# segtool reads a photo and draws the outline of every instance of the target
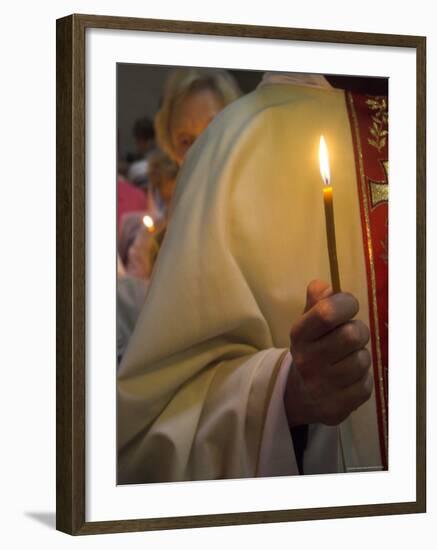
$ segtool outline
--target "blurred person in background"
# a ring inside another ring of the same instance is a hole
[[[156,256],[165,233],[166,222],[173,193],[175,188],[178,165],[160,150],[156,150],[150,154],[149,161],[150,166],[149,173],[151,194],[153,194],[156,203],[160,205],[159,209],[149,210],[142,212],[136,212],[125,216],[123,221],[119,244],[119,253],[127,274],[139,278],[147,280],[150,275]]]
[[[182,165],[192,144],[222,109],[242,95],[238,85],[230,73],[220,69],[207,69],[186,68],[173,71],[169,76],[165,85],[160,109],[155,117],[155,128],[157,143],[161,151],[151,151],[147,159],[147,180],[149,204],[148,214],[154,224],[148,228],[139,215],[127,217],[120,240],[119,252],[127,276],[120,279],[117,288],[117,360],[121,360],[143,305],[151,273],[165,235],[169,215],[171,201],[176,185],[177,167]],[[156,196],[155,189],[158,196],[151,205],[150,198]]]
[[[222,109],[240,96],[241,92],[234,78],[227,71],[219,69],[209,69],[186,68],[176,70],[170,74],[165,86],[163,100],[160,109],[155,117],[155,128],[157,143],[164,152],[179,165],[183,163],[190,147],[199,136]]]
[[[155,178],[155,188],[159,188],[159,195],[164,203],[165,215],[165,221],[159,230],[155,233],[149,253],[151,268],[154,264],[165,235],[169,214],[170,204],[176,184],[176,177],[175,168],[172,162],[179,166],[183,164],[191,146],[222,109],[242,95],[234,78],[227,71],[219,69],[206,69],[186,68],[176,70],[170,74],[165,85],[164,94],[160,109],[155,117],[155,127],[157,142],[160,148],[167,156],[158,153],[151,155],[150,174],[151,179]],[[152,174],[155,170],[156,176]]]
[[[147,211],[126,218],[121,235],[119,252],[127,273],[143,279],[149,278],[165,235],[170,209],[170,204],[176,184],[178,166],[182,165],[191,145],[220,111],[231,102],[239,97],[241,93],[235,80],[228,72],[220,69],[197,69],[189,68],[176,70],[170,73],[165,85],[160,109],[155,117],[155,126],[157,141],[160,148],[149,152],[147,163],[148,180]],[[153,220],[153,227],[147,227],[141,222],[146,214]]]
[[[149,179],[151,188],[156,198],[156,202],[159,203],[162,217],[167,217],[172,197],[175,189],[177,176],[179,168],[177,164],[161,150],[157,149],[149,155]]]
[[[150,269],[152,269],[157,257],[158,252],[164,238],[172,199],[176,185],[176,180],[179,168],[177,164],[161,151],[158,150],[150,155],[150,164],[149,175],[151,188],[155,190],[161,205],[162,218],[158,221],[159,227],[153,233],[149,243],[148,253]]]
[[[148,184],[148,156],[155,148],[155,135],[153,123],[149,118],[145,116],[136,120],[133,127],[133,134],[136,151],[130,152],[126,155],[126,161],[128,165],[127,172],[128,179],[141,188],[146,189]]]

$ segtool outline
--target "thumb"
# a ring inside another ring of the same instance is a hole
[[[330,285],[324,281],[316,279],[312,281],[308,284],[307,291],[306,301],[305,312],[312,308],[316,303],[325,298],[333,294],[332,289]]]

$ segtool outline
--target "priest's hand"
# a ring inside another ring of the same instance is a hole
[[[348,417],[350,413],[369,399],[372,393],[373,383],[370,354],[365,347],[369,340],[369,329],[363,322],[353,319],[358,312],[359,304],[352,294],[341,292],[334,295],[329,285],[316,279],[308,285],[305,311],[290,330],[292,362],[284,399],[287,416],[290,427],[313,423],[321,423],[329,425],[337,425]]]

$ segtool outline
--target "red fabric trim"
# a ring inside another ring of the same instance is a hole
[[[381,456],[384,470],[388,468],[387,448],[388,434],[388,264],[388,199],[388,126],[388,99],[383,96],[372,96],[347,92],[347,104],[354,149],[360,210],[367,276],[371,339],[379,433]]]

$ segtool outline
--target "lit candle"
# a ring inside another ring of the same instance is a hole
[[[154,222],[151,216],[147,215],[146,214],[143,218],[143,223],[146,227],[150,233],[153,233],[155,231],[155,227]]]
[[[323,193],[325,213],[327,239],[331,278],[331,282],[333,293],[337,293],[341,291],[336,247],[335,230],[333,207],[333,191],[330,182],[330,173],[328,152],[325,140],[323,136],[320,137],[319,153],[320,171],[324,185]],[[344,432],[344,425],[340,423],[338,432],[340,453],[344,471],[347,471],[347,464],[345,450],[344,440],[347,441]]]
[[[335,230],[333,206],[333,192],[332,187],[330,184],[330,174],[328,152],[325,140],[323,136],[321,136],[319,150],[320,172],[324,183],[324,187],[323,191],[325,214],[327,239],[332,288],[334,293],[340,292],[340,284],[336,245]]]

